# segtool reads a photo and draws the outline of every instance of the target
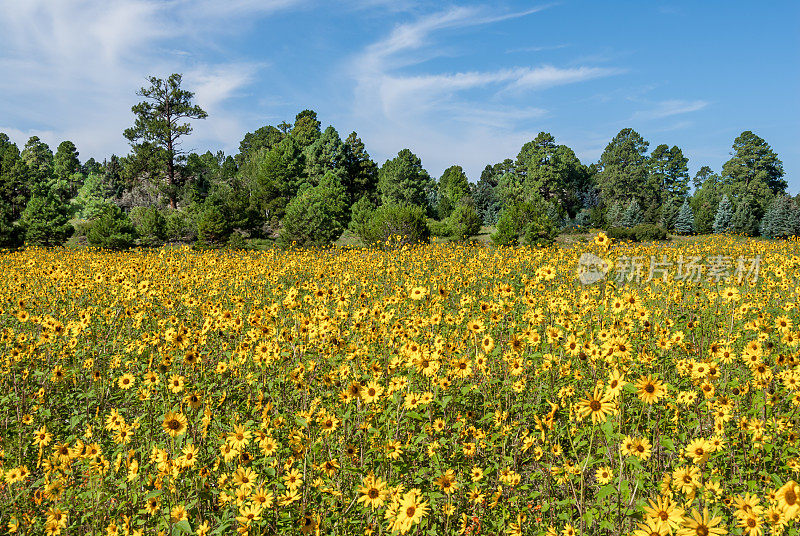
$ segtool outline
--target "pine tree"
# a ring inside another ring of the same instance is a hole
[[[769,238],[781,238],[793,236],[800,236],[800,207],[790,196],[783,196],[776,199],[772,204],[762,220],[760,227],[760,231],[761,235]]]
[[[748,196],[747,198],[741,199],[737,205],[736,210],[731,221],[731,232],[741,235],[750,236],[756,236],[758,233],[758,225],[759,221],[756,215],[757,205],[754,199]]]
[[[694,214],[687,198],[684,202],[679,211],[675,226],[675,231],[679,234],[690,234],[695,231],[694,224]]]
[[[715,234],[720,234],[728,232],[731,230],[731,224],[733,216],[733,207],[726,193],[719,203],[712,227]]]
[[[628,228],[632,228],[641,223],[643,214],[638,201],[633,200],[624,211],[620,220],[620,226]]]

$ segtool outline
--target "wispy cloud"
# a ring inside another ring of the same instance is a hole
[[[550,45],[536,46],[522,47],[506,50],[506,53],[534,52],[538,52],[556,50],[565,48],[569,46],[569,44],[559,44],[555,45]]]
[[[423,62],[440,54],[442,33],[451,30],[493,24],[534,14],[553,5],[548,4],[521,11],[502,14],[491,13],[480,7],[457,7],[429,14],[396,27],[384,38],[369,45],[353,61],[352,74],[356,84],[354,109],[367,136],[384,156],[391,157],[398,149],[413,143],[418,147],[424,164],[435,174],[454,162],[450,160],[456,157],[475,179],[486,162],[503,159],[534,135],[531,123],[548,115],[548,111],[542,107],[512,105],[523,93],[613,75],[624,71],[618,68],[586,66],[560,68],[552,65],[528,66],[510,66],[487,71],[477,70],[450,72],[407,73],[412,66],[416,72]]]
[[[630,120],[634,121],[638,120],[642,121],[663,119],[669,117],[694,112],[703,109],[709,104],[707,101],[699,100],[690,101],[682,100],[666,100],[657,103],[648,110],[641,110],[634,113]]]
[[[214,63],[201,61],[197,51],[209,46],[220,27],[220,19],[254,17],[305,4],[305,0],[235,0],[228,2],[205,0],[84,0],[78,3],[61,0],[0,0],[0,73],[0,117],[13,123],[39,125],[29,129],[5,129],[18,144],[23,144],[30,135],[36,134],[52,145],[69,138],[77,144],[83,158],[127,151],[127,143],[120,133],[133,122],[130,106],[137,101],[136,89],[147,84],[147,75],[166,76],[173,72],[183,72],[187,88],[196,92],[196,101],[207,110],[221,111],[239,90],[252,82],[254,75],[265,64],[226,59]],[[236,114],[219,113],[196,125],[196,141],[219,146],[234,144],[242,132]]]

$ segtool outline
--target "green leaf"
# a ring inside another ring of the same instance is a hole
[[[192,534],[191,528],[187,520],[183,520],[174,524],[172,532],[173,536],[184,534]]]

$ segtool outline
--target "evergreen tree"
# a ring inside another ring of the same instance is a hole
[[[750,236],[757,236],[758,230],[759,219],[755,216],[758,209],[758,204],[752,196],[748,196],[738,201],[731,223],[731,232],[741,235]]]
[[[718,206],[712,227],[715,234],[721,234],[730,232],[732,220],[734,215],[733,206],[727,194],[722,197],[722,199]]]
[[[600,159],[596,179],[603,198],[606,203],[612,204],[616,202],[630,203],[634,199],[639,199],[645,192],[644,187],[648,174],[646,153],[649,143],[643,139],[641,135],[629,128],[625,128],[618,133],[606,147]]]
[[[642,211],[638,201],[633,199],[623,213],[620,219],[620,226],[628,228],[634,227],[642,222]]]
[[[617,227],[621,226],[621,223],[625,209],[624,205],[620,202],[614,202],[609,208],[606,214],[605,219],[609,227]]]
[[[300,148],[302,150],[314,143],[321,135],[321,123],[318,121],[316,112],[306,109],[296,115],[295,122],[289,134],[295,141]]]
[[[239,152],[234,159],[238,166],[242,165],[254,155],[262,149],[269,150],[282,141],[285,136],[279,129],[271,125],[267,125],[256,130],[245,134],[239,145]]]
[[[346,172],[344,160],[344,145],[336,130],[333,126],[329,126],[315,141],[304,150],[305,162],[305,176],[310,186],[316,186],[327,173],[335,173],[343,183],[346,179]]]
[[[425,207],[427,206],[427,193],[435,188],[435,184],[427,172],[423,169],[421,160],[408,149],[402,149],[394,159],[386,161],[379,171],[378,178],[378,190],[383,204],[408,204]]]
[[[800,236],[800,205],[793,199],[789,195],[776,198],[765,215],[760,226],[760,234],[768,238],[784,238],[794,236]]]
[[[56,179],[66,185],[67,199],[74,197],[82,182],[83,177],[77,149],[73,142],[69,141],[65,141],[60,143],[54,156],[53,172]]]
[[[339,238],[344,229],[347,218],[347,190],[341,183],[337,175],[329,171],[322,179],[319,185],[315,187],[306,187],[287,206],[278,240],[279,245],[287,247],[293,244],[303,247],[320,247],[329,245]]]
[[[713,224],[717,210],[721,195],[721,190],[720,177],[716,174],[707,166],[703,166],[698,172],[693,179],[694,189],[694,193],[690,200],[695,217],[695,232],[699,234],[707,234],[713,232]]]
[[[2,204],[0,208],[0,218],[10,226],[19,219],[30,197],[28,174],[28,168],[21,156],[19,149],[9,138],[6,134],[0,132],[0,200]]]
[[[51,194],[40,195],[35,193],[30,199],[21,217],[21,225],[24,232],[24,240],[26,244],[45,247],[61,245],[73,233],[73,228],[68,219],[69,207],[60,202],[61,201]]]
[[[366,150],[364,144],[356,132],[352,132],[344,142],[343,163],[347,177],[345,183],[351,203],[356,202],[364,196],[369,196],[372,201],[377,201],[378,168]]]
[[[472,196],[476,205],[476,210],[481,217],[484,223],[488,225],[494,225],[497,221],[501,207],[501,202],[498,191],[498,182],[500,173],[497,167],[501,164],[496,164],[493,166],[487,165],[481,174],[479,181],[475,185],[471,185]]]
[[[448,217],[463,198],[469,196],[469,181],[461,166],[453,165],[445,170],[438,183],[438,197],[437,214],[440,220]]]
[[[101,208],[97,217],[92,220],[87,233],[87,240],[89,244],[106,249],[117,250],[127,249],[134,245],[137,234],[134,226],[127,215],[115,204],[106,204]]]
[[[675,231],[679,234],[690,234],[695,231],[694,224],[694,215],[690,204],[687,198],[680,208],[675,225]]]
[[[755,218],[760,219],[768,207],[773,197],[785,194],[787,184],[783,177],[784,173],[783,164],[767,142],[750,131],[745,131],[734,141],[732,158],[723,165],[722,172],[723,182],[729,192],[733,193],[737,199],[750,198],[748,211],[752,211]],[[742,203],[737,203],[737,207]]]
[[[53,154],[48,145],[40,140],[37,136],[32,136],[27,142],[20,155],[23,161],[27,164],[28,174],[27,173],[28,183],[27,187],[31,195],[35,194],[39,196],[47,196],[49,192],[53,175]]]
[[[166,177],[162,188],[169,200],[170,208],[176,209],[181,177],[178,168],[179,159],[183,153],[180,149],[180,139],[193,131],[188,122],[180,123],[186,119],[205,119],[208,114],[197,105],[192,104],[194,93],[180,88],[182,76],[176,73],[171,75],[166,81],[153,76],[149,77],[150,87],[140,89],[136,94],[147,99],[130,108],[137,117],[134,126],[124,131],[124,135],[135,148],[137,140],[146,144],[149,153],[159,165],[152,171],[154,175],[160,174],[161,169],[166,168]],[[149,150],[155,148],[159,149],[154,151]]]

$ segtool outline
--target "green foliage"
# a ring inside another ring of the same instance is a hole
[[[450,215],[462,199],[469,195],[469,181],[461,166],[453,165],[446,169],[439,180],[438,187],[438,195],[439,201],[437,207],[437,214],[440,219],[445,219]]]
[[[617,240],[624,240],[636,242],[645,241],[666,240],[668,235],[665,229],[657,225],[646,223],[642,223],[632,228],[618,227],[610,227],[606,232],[608,237]]]
[[[491,237],[492,242],[497,245],[511,246],[522,243],[533,246],[547,246],[553,243],[558,232],[556,225],[548,216],[546,204],[540,200],[533,200],[513,204],[505,207],[499,216],[496,231]]]
[[[482,223],[482,219],[471,203],[460,203],[445,221],[448,235],[454,239],[461,240],[471,237],[479,233]]]
[[[666,240],[668,236],[666,229],[657,225],[646,223],[636,225],[632,230],[634,236],[637,241],[645,241]]]
[[[730,231],[735,234],[750,236],[758,236],[758,226],[759,220],[756,215],[758,208],[758,203],[752,196],[748,196],[739,200],[732,218],[730,227]]]
[[[258,219],[274,227],[282,219],[288,202],[296,193],[300,184],[304,179],[304,157],[300,147],[293,137],[287,137],[269,151],[261,150],[250,160],[245,163],[239,171],[241,179],[248,187],[252,193],[252,202],[254,209],[258,215]]]
[[[723,165],[722,172],[723,181],[738,198],[751,197],[747,210],[752,211],[754,218],[758,219],[763,215],[774,196],[784,194],[788,183],[783,179],[784,171],[782,163],[766,141],[750,131],[744,131],[736,138],[733,144],[733,157]]]
[[[0,199],[3,203],[3,216],[7,221],[12,223],[18,220],[28,201],[30,194],[28,180],[28,168],[21,156],[18,148],[5,133],[0,133]]]
[[[356,132],[352,132],[344,142],[343,163],[347,177],[345,184],[351,202],[359,200],[364,196],[369,196],[373,201],[377,201],[378,168],[366,150],[364,144]]]
[[[408,149],[402,149],[394,159],[386,161],[379,171],[378,176],[378,189],[383,204],[392,205],[402,205],[407,204],[421,206],[427,206],[427,195],[434,187],[434,183],[427,172],[423,169],[420,159]]]
[[[120,250],[129,248],[134,245],[136,237],[136,229],[127,215],[117,206],[113,204],[106,204],[101,210],[98,216],[92,220],[87,232],[87,239],[90,245],[112,250]]]
[[[132,209],[129,216],[135,228],[141,244],[147,246],[157,246],[163,244],[167,237],[167,219],[161,211],[155,206],[149,207],[137,207]]]
[[[648,161],[646,154],[649,143],[643,139],[641,135],[629,128],[625,128],[618,133],[606,147],[600,159],[599,166],[599,171],[596,177],[602,196],[606,203],[612,204],[617,202],[628,203],[633,199],[642,195],[648,175]]]
[[[346,171],[344,165],[344,145],[337,132],[333,126],[329,126],[316,140],[303,151],[305,158],[305,166],[304,175],[311,186],[316,186],[326,174],[332,172],[337,174],[341,179],[345,179]]]
[[[217,246],[223,244],[228,238],[232,230],[230,224],[223,211],[220,207],[210,202],[206,202],[194,217],[198,240],[202,246]]]
[[[493,166],[487,165],[483,171],[479,180],[475,186],[471,188],[472,192],[472,197],[475,203],[477,211],[482,218],[483,222],[488,225],[493,225],[497,222],[502,206],[498,189],[498,182],[502,173],[500,169],[501,164],[496,164]]]
[[[695,232],[694,224],[694,215],[690,204],[687,198],[681,207],[676,220],[675,227],[674,227],[677,234],[690,234]]]
[[[239,152],[235,157],[235,162],[240,166],[261,150],[269,150],[283,140],[285,136],[279,129],[271,125],[260,128],[253,132],[246,133],[239,145]]]
[[[722,197],[722,198],[717,208],[712,227],[715,234],[721,234],[731,231],[732,220],[734,215],[733,206],[727,194]]]
[[[514,167],[513,179],[520,187],[523,201],[537,197],[554,202],[569,214],[576,214],[580,204],[578,194],[588,186],[589,175],[588,168],[582,165],[572,149],[564,145],[557,145],[554,138],[550,133],[540,132],[535,139],[523,145],[518,154]],[[510,177],[504,182],[508,186]]]
[[[329,172],[323,179],[319,186],[305,188],[291,201],[287,207],[278,239],[278,245],[285,247],[296,245],[302,247],[322,247],[332,244],[343,232],[347,215],[347,192],[334,173]]]
[[[788,196],[783,196],[775,199],[763,219],[760,226],[760,232],[762,236],[769,238],[785,238],[793,236],[800,236],[800,206],[795,200]]]
[[[197,238],[197,230],[192,215],[186,210],[175,210],[168,213],[166,217],[166,239],[170,241],[181,242],[188,242]]]
[[[383,247],[390,245],[399,245],[426,242],[430,239],[430,231],[426,219],[426,210],[421,206],[406,204],[383,204],[375,210],[359,236],[365,244]]]
[[[289,135],[298,145],[302,150],[315,142],[321,136],[321,123],[318,121],[316,112],[307,109],[297,113],[294,125]]]
[[[52,195],[35,195],[30,198],[25,209],[22,214],[20,223],[24,231],[24,238],[25,244],[45,247],[61,245],[73,233],[73,228],[68,219],[68,208]]]
[[[375,210],[375,206],[368,195],[363,195],[351,208],[351,216],[348,227],[353,233],[360,237],[364,235],[367,226]]]
[[[619,225],[623,227],[630,228],[634,227],[642,222],[642,218],[643,216],[641,208],[637,200],[633,199],[619,218]]]

